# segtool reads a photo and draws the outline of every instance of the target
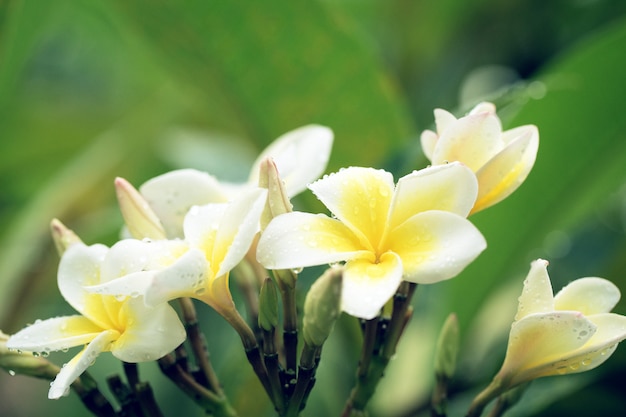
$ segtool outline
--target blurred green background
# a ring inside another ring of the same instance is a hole
[[[130,0],[3,0],[0,9],[0,329],[10,334],[36,319],[72,313],[56,290],[55,273],[58,259],[49,237],[48,222],[56,216],[88,242],[115,243],[122,222],[114,199],[113,178],[121,175],[137,186],[155,175],[180,167],[196,167],[228,180],[244,179],[255,155],[281,133],[310,122],[330,126],[337,135],[328,171],[351,165],[383,167],[398,177],[428,164],[419,148],[419,133],[433,124],[432,109],[440,107],[461,115],[481,99],[495,101],[506,128],[531,123],[540,127],[540,148],[536,166],[524,185],[511,198],[471,218],[486,236],[489,248],[456,279],[435,286],[419,286],[414,302],[415,316],[371,405],[371,416],[400,417],[426,415],[422,409],[431,387],[433,339],[448,313],[457,312],[462,326],[463,347],[449,414],[462,416],[472,395],[485,386],[502,361],[507,333],[530,261],[540,256],[551,261],[550,271],[555,291],[579,276],[604,276],[626,290],[626,116],[626,3],[622,0],[491,0],[473,1],[349,0],[297,2],[267,0],[263,2],[191,0],[177,2]],[[626,408],[622,385],[626,372],[626,349],[622,345],[605,366],[586,374],[536,381],[510,416],[612,415]],[[325,348],[315,388],[303,416],[338,416],[352,383],[359,346],[355,321],[343,316]],[[212,358],[228,394],[244,416],[271,416],[271,410],[243,359],[236,335],[212,312],[201,308]],[[88,416],[74,396],[55,401],[46,400],[49,383],[1,373],[0,378],[0,415],[8,417],[50,415]],[[141,364],[142,377],[150,380],[167,415],[202,415],[161,375],[154,363]],[[122,370],[109,354],[101,356],[91,372],[104,387],[105,376]],[[306,192],[294,202],[299,209],[322,210]],[[303,274],[301,286],[306,289],[313,274]],[[65,359],[61,353],[50,358],[61,363]],[[623,302],[615,311],[626,314]]]

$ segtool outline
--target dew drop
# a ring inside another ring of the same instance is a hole
[[[591,362],[591,358],[584,358],[581,363],[581,365],[586,366],[590,365],[592,361]]]
[[[566,374],[568,370],[568,368],[564,366],[563,366],[556,368],[557,373],[561,375]]]
[[[302,266],[297,268],[292,268],[291,271],[292,272],[297,275],[298,274],[300,274],[303,270]]]
[[[569,369],[573,371],[575,371],[579,369],[580,365],[579,363],[574,363],[570,365],[569,364]]]

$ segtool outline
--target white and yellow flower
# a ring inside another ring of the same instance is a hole
[[[192,169],[176,170],[151,179],[140,187],[140,191],[152,208],[160,220],[168,237],[183,237],[183,219],[191,206],[228,202],[244,190],[255,188],[258,183],[260,164],[268,157],[273,159],[284,182],[288,197],[292,197],[304,190],[308,184],[321,176],[326,169],[333,141],[333,133],[329,128],[318,125],[308,125],[289,132],[279,137],[262,152],[252,166],[248,181],[241,184],[223,182],[204,172]]]
[[[243,190],[231,203],[219,203],[191,207],[183,222],[184,241],[172,241],[184,246],[186,251],[172,266],[157,273],[131,277],[125,277],[88,288],[94,293],[121,296],[131,294],[139,294],[143,296],[147,305],[157,305],[177,298],[188,297],[199,299],[212,307],[232,324],[239,323],[240,318],[233,301],[229,288],[229,273],[245,256],[259,228],[259,220],[265,205],[267,190],[256,188]]]
[[[480,103],[466,116],[458,119],[445,110],[439,109],[434,110],[436,126],[436,132],[429,130],[424,131],[421,136],[421,144],[424,153],[434,166],[454,161],[462,162],[474,171],[478,179],[479,187],[478,196],[471,213],[476,213],[501,201],[515,191],[527,177],[534,164],[539,144],[539,134],[535,125],[526,125],[503,132],[500,120],[496,115],[495,106],[490,103]]]
[[[486,247],[484,239],[478,230],[465,218],[474,204],[477,191],[476,179],[471,170],[458,162],[414,172],[400,179],[395,187],[392,175],[386,171],[359,167],[345,168],[308,186],[336,218],[299,212],[282,214],[273,219],[262,234],[258,245],[257,258],[263,266],[273,269],[285,269],[347,261],[343,278],[342,307],[348,314],[367,319],[374,318],[396,290],[402,279],[418,283],[432,283],[454,277]]]
[[[570,283],[554,296],[547,270],[548,261],[540,259],[533,262],[529,273],[525,281],[515,320],[511,328],[506,357],[501,369],[496,378],[502,386],[510,388],[521,383],[545,376],[583,372],[595,368],[607,360],[615,350],[619,342],[626,338],[626,317],[610,312],[620,299],[619,289],[609,281],[595,277],[580,278]]]
[[[143,299],[136,294],[119,297],[91,293],[86,287],[101,284],[128,274],[130,278],[152,273],[156,270],[167,270],[168,266],[178,258],[178,253],[187,251],[179,242],[162,242],[151,244],[139,241],[122,241],[110,248],[99,244],[88,246],[78,241],[64,248],[58,271],[58,284],[61,294],[79,314],[38,321],[15,334],[7,341],[7,348],[44,354],[83,345],[84,349],[65,365],[51,385],[48,398],[55,399],[61,397],[68,391],[70,384],[88,368],[100,353],[108,351],[121,360],[128,362],[138,362],[156,360],[173,350],[185,340],[185,331],[175,311],[166,303],[156,304],[150,307],[146,306]]]

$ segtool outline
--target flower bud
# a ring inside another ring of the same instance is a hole
[[[147,238],[157,240],[165,238],[165,231],[159,219],[142,195],[126,180],[119,177],[115,179],[115,186],[118,200],[121,212],[127,227],[130,233],[134,238],[141,239]]]
[[[57,219],[53,219],[51,222],[51,234],[59,255],[63,255],[63,254],[68,247],[75,243],[82,243],[81,239],[71,230],[69,229],[62,223]]]
[[[266,278],[260,290],[259,307],[259,314],[258,321],[259,327],[266,331],[270,331],[278,326],[278,296],[276,286],[271,278]]]
[[[435,354],[435,364],[434,368],[436,375],[443,377],[447,379],[451,379],[455,371],[459,347],[459,329],[458,320],[456,314],[452,313],[447,318],[443,326],[437,342],[437,346]]]
[[[303,336],[306,344],[313,347],[318,347],[322,346],[333,328],[335,323],[341,312],[342,273],[343,269],[339,267],[331,267],[312,285],[306,297],[304,307],[303,330]]]
[[[268,157],[262,161],[260,165],[259,186],[268,190],[268,196],[265,208],[260,221],[262,231],[266,227],[273,218],[281,214],[291,212],[293,207],[286,193],[284,184],[278,172],[276,165],[272,159]]]

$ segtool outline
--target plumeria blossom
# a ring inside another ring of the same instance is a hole
[[[68,391],[70,384],[88,368],[100,353],[108,351],[121,360],[128,362],[138,362],[156,360],[175,349],[186,337],[184,328],[174,310],[165,302],[147,307],[143,299],[136,294],[115,297],[110,295],[95,294],[86,290],[87,286],[98,285],[128,274],[129,278],[139,275],[150,274],[157,270],[166,270],[186,248],[179,242],[168,242],[152,243],[137,241],[122,241],[110,248],[99,244],[88,246],[80,242],[73,243],[63,252],[58,271],[58,286],[63,297],[80,314],[37,321],[14,335],[7,342],[7,348],[45,354],[78,346],[85,347],[62,368],[49,390],[49,398],[54,399],[61,397]]]
[[[229,272],[240,262],[247,252],[259,228],[259,220],[265,204],[267,191],[259,188],[245,190],[230,203],[218,203],[199,206],[192,206],[185,217],[183,225],[184,241],[174,241],[184,245],[187,250],[174,265],[155,274],[145,274],[133,277],[125,277],[88,288],[94,293],[114,295],[141,294],[144,298],[147,305],[154,306],[177,298],[188,297],[199,299],[212,307],[233,324],[240,320],[229,289]]]
[[[183,237],[183,220],[189,208],[194,205],[203,205],[211,203],[223,203],[231,200],[243,190],[255,188],[258,184],[260,164],[269,157],[273,159],[277,166],[289,197],[292,197],[304,190],[309,183],[319,178],[326,169],[333,141],[333,132],[329,128],[318,125],[308,125],[289,132],[279,137],[262,152],[252,166],[247,182],[238,184],[220,181],[207,173],[192,169],[175,170],[152,179],[140,186],[140,191],[161,221],[168,237]]]
[[[471,213],[476,213],[501,201],[515,191],[527,177],[535,162],[539,141],[538,129],[533,125],[525,125],[503,132],[500,120],[496,114],[494,104],[484,102],[479,104],[466,116],[458,119],[445,110],[439,109],[434,110],[436,126],[436,132],[429,130],[424,131],[421,136],[422,149],[434,166],[454,161],[462,162],[474,171],[478,179],[479,187],[478,196]]]
[[[595,368],[607,360],[614,351],[618,343],[626,338],[626,317],[609,312],[620,299],[619,289],[609,281],[595,277],[581,278],[571,282],[554,296],[547,270],[548,261],[538,259],[532,263],[530,271],[525,281],[515,320],[511,328],[506,357],[502,367],[496,378],[502,387],[509,387],[544,376],[557,375],[582,372]]]
[[[465,218],[474,204],[477,192],[476,178],[470,169],[459,163],[452,163],[416,171],[400,179],[395,187],[392,175],[386,171],[360,167],[345,168],[308,186],[335,217],[298,212],[282,214],[273,219],[262,234],[258,245],[257,258],[266,268],[277,269],[295,268],[346,261],[343,278],[342,309],[352,315],[367,319],[375,317],[397,289],[402,279],[418,283],[432,283],[454,277],[486,247],[485,240],[477,229]]]

